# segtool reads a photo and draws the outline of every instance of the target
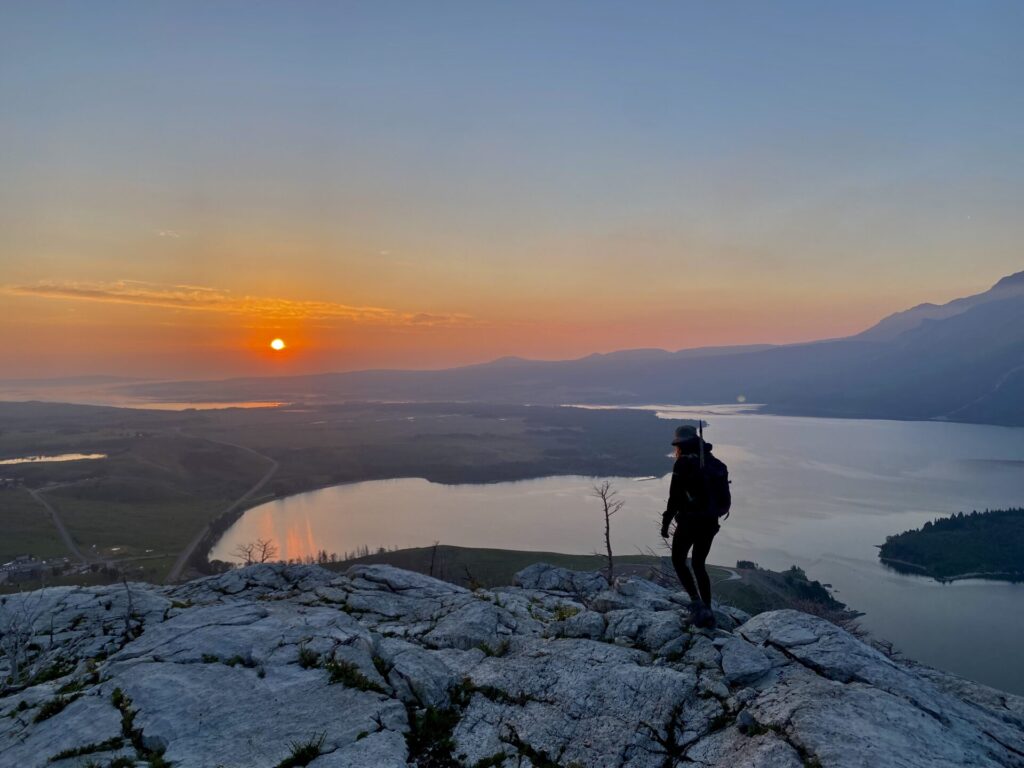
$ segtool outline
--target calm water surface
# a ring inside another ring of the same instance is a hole
[[[974,581],[945,584],[893,572],[878,562],[876,546],[887,536],[955,511],[1024,505],[1024,429],[941,423],[814,419],[663,407],[655,408],[664,418],[693,418],[704,414],[710,425],[705,435],[732,470],[734,507],[713,547],[711,561],[728,565],[745,558],[777,570],[797,563],[813,577],[834,586],[838,598],[864,613],[863,624],[914,659],[1008,690],[1024,694],[1024,585]],[[261,537],[275,539],[284,558],[299,557],[323,549],[340,552],[360,546],[423,546],[439,540],[446,544],[587,553],[600,550],[602,529],[598,504],[589,494],[594,480],[580,477],[553,477],[511,484],[443,486],[415,478],[338,486],[271,502],[249,510],[216,546],[210,556],[228,560],[235,545]],[[667,475],[654,479],[614,478],[628,504],[613,520],[613,545],[620,554],[660,544],[657,529],[668,487]]]
[[[63,462],[69,461],[94,460],[106,458],[107,454],[97,453],[88,454],[78,453],[67,453],[56,455],[37,455],[5,459],[0,459],[0,465],[10,465],[30,463]]]

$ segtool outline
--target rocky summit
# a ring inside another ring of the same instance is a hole
[[[6,597],[0,610],[0,679],[9,681],[0,700],[0,766],[122,766],[364,768],[374,766],[658,767],[680,765],[781,768],[812,766],[1024,767],[1024,699],[886,655],[826,620],[786,609],[752,616],[719,605],[717,631],[690,627],[685,598],[643,579],[626,578],[609,585],[600,574],[572,572],[537,563],[519,574],[513,587],[474,591],[388,566],[354,566],[342,575],[312,566],[258,565],[170,588],[137,583],[93,588],[63,587]]]

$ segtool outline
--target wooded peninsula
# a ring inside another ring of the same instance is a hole
[[[902,572],[928,575],[942,582],[970,578],[980,578],[1018,582],[1024,581],[1024,508],[1011,508],[1003,510],[987,510],[983,512],[959,513],[927,523],[923,527],[889,537],[880,548],[879,556],[885,564]]]

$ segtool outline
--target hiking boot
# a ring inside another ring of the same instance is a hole
[[[691,599],[689,606],[689,619],[691,623],[697,626],[701,626],[699,623],[705,607],[702,601],[698,599]]]
[[[717,629],[717,622],[713,612],[709,607],[704,606],[702,611],[696,622],[698,626],[704,629],[713,630]]]

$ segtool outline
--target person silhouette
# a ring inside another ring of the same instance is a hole
[[[662,518],[661,536],[667,540],[671,521],[676,523],[671,545],[671,556],[674,569],[691,602],[690,606],[691,622],[700,627],[713,629],[716,625],[712,604],[711,582],[706,567],[706,560],[715,536],[720,530],[719,518],[728,514],[731,503],[727,466],[712,454],[712,445],[704,441],[694,426],[683,425],[676,428],[672,444],[675,448],[675,460],[666,508]],[[692,550],[692,574],[687,564],[687,555]]]

